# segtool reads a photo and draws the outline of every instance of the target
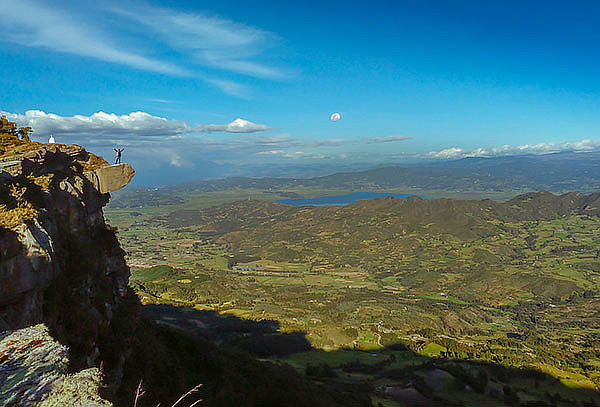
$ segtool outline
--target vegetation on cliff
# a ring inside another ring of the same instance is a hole
[[[38,213],[34,205],[31,200],[26,199],[27,196],[36,193],[35,189],[26,182],[13,181],[15,182],[0,182],[0,228],[13,228],[34,218]]]
[[[13,122],[9,121],[6,117],[2,116],[0,119],[0,154],[4,153],[5,149],[9,147],[30,143],[30,135],[33,130],[31,127],[19,127]]]

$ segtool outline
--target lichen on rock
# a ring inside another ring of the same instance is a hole
[[[103,407],[108,407],[113,405],[100,397],[99,392],[102,376],[100,371],[96,368],[89,368],[74,374],[68,374],[69,361],[68,356],[68,349],[53,339],[45,325],[41,324],[17,330],[0,333],[0,405],[8,407],[34,406],[45,407],[61,407],[81,405]]]

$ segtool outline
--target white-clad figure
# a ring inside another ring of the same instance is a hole
[[[49,144],[53,144],[55,143],[55,139],[53,135],[51,134],[48,141]]]

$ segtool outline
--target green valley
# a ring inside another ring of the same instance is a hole
[[[193,313],[171,314],[153,305],[147,311],[158,321],[206,335],[227,347],[241,348],[260,357],[282,361],[321,379],[369,383],[374,398],[386,403],[409,396],[387,394],[422,384],[421,395],[447,386],[427,383],[431,372],[456,386],[457,377],[470,381],[483,374],[499,385],[478,393],[444,391],[446,401],[467,405],[494,405],[493,400],[511,398],[510,369],[523,369],[523,381],[531,380],[516,398],[537,400],[537,391],[550,406],[561,400],[597,400],[600,383],[600,195],[567,194],[559,196],[544,192],[521,195],[506,202],[384,198],[335,207],[293,207],[262,200],[241,200],[213,205],[219,200],[212,196],[204,203],[139,208],[134,217],[128,209],[114,209],[107,214],[113,225],[119,227],[119,238],[128,253],[132,272],[131,283],[146,304],[166,304],[189,307],[200,314],[236,317],[240,321],[275,321],[276,329],[258,334],[243,328],[221,331],[201,329],[212,324],[203,316],[194,323]],[[554,391],[562,386],[569,395],[557,396]],[[545,372],[553,378],[539,383]]]

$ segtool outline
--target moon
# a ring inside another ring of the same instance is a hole
[[[330,114],[330,120],[335,122],[341,119],[341,114],[337,112]]]

